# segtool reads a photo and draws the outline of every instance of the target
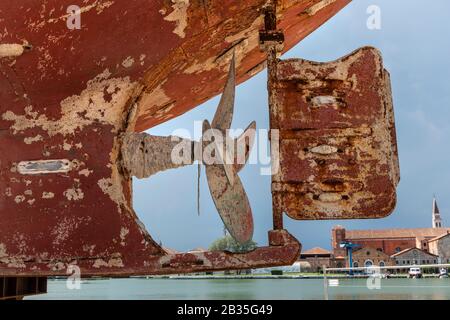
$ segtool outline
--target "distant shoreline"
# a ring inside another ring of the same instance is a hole
[[[259,274],[253,275],[181,275],[159,276],[134,276],[116,279],[123,279],[164,280],[259,280],[264,279],[268,280],[275,279],[285,279],[290,280],[294,279],[303,280],[311,280],[324,279],[324,276],[320,274],[287,274],[281,275]],[[327,279],[365,279],[369,278],[369,275],[362,274],[356,275],[327,274]],[[383,277],[382,280],[397,279],[408,279],[408,274],[395,274],[388,277]],[[103,281],[117,278],[101,277],[94,277],[90,278],[84,278],[83,281]],[[439,274],[424,274],[422,278],[439,278]],[[67,277],[49,277],[48,280],[66,281]]]
[[[319,274],[305,275],[292,275],[287,274],[283,275],[183,275],[161,276],[141,276],[129,277],[136,279],[156,279],[179,280],[241,280],[280,279],[290,279],[288,280],[297,279],[301,280],[316,279],[324,279],[324,276]],[[328,274],[326,278],[329,279],[365,279],[369,278],[369,275],[351,275],[353,276],[338,274]],[[408,274],[398,274],[396,275],[391,275],[388,277],[382,279],[397,279],[408,278]],[[422,278],[439,278],[439,274],[427,274]]]

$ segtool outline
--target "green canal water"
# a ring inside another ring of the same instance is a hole
[[[248,299],[252,300],[265,299],[273,300],[278,299],[324,299],[324,281],[319,279],[196,279],[192,280],[174,279],[112,279],[83,281],[79,290],[69,290],[66,286],[66,280],[49,280],[48,285],[48,294],[25,298],[29,299],[118,299],[122,300],[131,299],[141,300],[158,299],[220,299],[231,300]],[[366,279],[340,279],[338,287],[329,287],[328,291],[329,299],[339,300],[380,299],[429,299],[450,300],[450,279],[382,279],[380,285],[380,289],[368,289]]]

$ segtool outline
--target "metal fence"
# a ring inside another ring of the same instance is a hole
[[[368,289],[377,288],[380,284],[381,279],[403,277],[448,277],[447,271],[450,267],[450,264],[428,264],[426,265],[405,265],[383,266],[356,267],[338,268],[331,268],[323,267],[324,295],[325,300],[329,300],[329,288],[339,286],[339,280],[344,279],[353,279],[362,278],[367,279],[367,285]]]

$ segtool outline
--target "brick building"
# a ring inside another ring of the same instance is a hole
[[[442,235],[432,239],[428,242],[428,248],[429,252],[434,254],[438,256],[439,257],[438,259],[440,263],[450,263],[450,233],[445,233],[447,234],[442,234]]]
[[[419,265],[434,264],[438,263],[438,256],[421,249],[417,248],[411,248],[404,250],[391,256],[395,261],[396,265]]]
[[[305,262],[309,263],[309,264],[311,271],[315,272],[319,272],[322,268],[323,266],[330,267],[331,257],[331,252],[322,248],[317,247],[312,249],[302,252],[300,256],[300,262]]]
[[[406,261],[414,261],[418,260],[433,263],[440,261],[444,263],[450,262],[450,228],[443,227],[443,223],[441,217],[437,204],[436,199],[433,199],[432,220],[432,228],[393,229],[367,230],[348,230],[342,226],[335,226],[332,230],[331,238],[332,242],[332,264],[339,267],[344,265],[348,267],[347,262],[344,258],[347,254],[346,249],[339,246],[343,242],[350,242],[361,247],[353,253],[353,260],[360,267],[364,267],[371,262],[376,265],[380,265],[374,261],[381,262],[382,265],[392,265]],[[414,259],[409,255],[414,255],[419,258]]]
[[[339,243],[342,241],[349,241],[353,243],[361,245],[361,247],[368,247],[376,249],[389,255],[392,255],[406,249],[418,247],[417,248],[428,250],[428,241],[447,233],[450,232],[450,228],[427,228],[405,229],[392,229],[370,230],[346,230],[344,227],[338,226],[332,229],[332,234],[333,244],[333,251],[335,255],[345,255],[345,249],[339,248]]]
[[[388,255],[380,251],[369,247],[365,247],[358,250],[353,253],[353,267],[362,267],[381,266],[381,267],[390,265],[394,265],[395,261]]]

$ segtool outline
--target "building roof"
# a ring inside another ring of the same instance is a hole
[[[444,233],[439,236],[436,237],[429,240],[427,241],[430,242],[431,242],[439,240],[445,237],[450,235],[450,231],[448,231]]]
[[[377,239],[400,238],[434,238],[439,236],[446,232],[450,232],[450,228],[414,228],[410,229],[390,229],[368,230],[346,230],[346,239]]]
[[[331,252],[325,249],[318,247],[314,247],[314,248],[307,250],[301,253],[303,255],[330,255],[331,253]]]
[[[408,248],[401,251],[392,255],[391,257],[396,257],[403,254],[415,249],[423,252],[428,255],[438,257],[438,256],[431,253],[427,251],[420,249],[421,248],[411,247],[413,248]]]

